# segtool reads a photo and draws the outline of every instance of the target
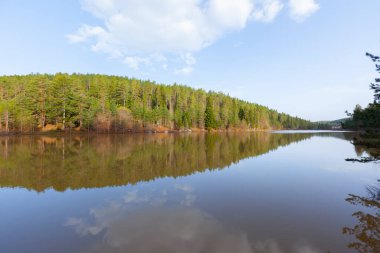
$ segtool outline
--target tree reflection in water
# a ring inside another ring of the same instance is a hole
[[[367,196],[364,197],[350,194],[346,201],[356,206],[365,207],[368,212],[360,211],[353,213],[353,217],[357,218],[358,223],[352,228],[347,227],[343,228],[343,234],[355,236],[356,241],[349,244],[348,246],[350,249],[354,249],[361,253],[380,252],[380,180],[378,180],[378,184],[375,186],[371,186],[367,187]]]
[[[173,135],[169,134],[143,135],[110,135],[61,137],[47,136],[0,137],[0,187],[20,187],[40,192],[52,188],[57,191],[64,191],[68,189],[96,188],[134,184],[165,177],[181,177],[208,170],[222,169],[238,162],[242,159],[261,155],[296,142],[311,138],[313,134],[291,134],[286,135],[257,132],[255,133],[195,134]]]

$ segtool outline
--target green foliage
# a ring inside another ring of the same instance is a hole
[[[144,80],[131,79],[126,77],[86,74],[71,74],[58,73],[54,75],[45,75],[37,74],[21,76],[0,76],[0,132],[30,132],[40,130],[44,130],[47,126],[62,130],[72,128],[79,128],[100,131],[116,131],[152,129],[156,128],[174,130],[194,128],[205,129],[220,129],[239,128],[262,129],[307,129],[315,127],[311,122],[284,114],[260,105],[236,99],[222,93],[210,92],[176,84],[168,86]],[[118,108],[128,109],[128,121],[121,125],[118,121]]]
[[[374,101],[368,105],[365,109],[362,109],[360,105],[357,105],[353,113],[347,113],[351,118],[350,120],[346,121],[343,125],[344,128],[353,129],[380,129],[380,78],[375,78],[375,83],[370,83],[370,89],[374,91]],[[380,73],[380,57],[367,53],[366,55],[374,62],[376,67],[376,71]]]
[[[374,92],[374,102],[375,104],[379,104],[380,102],[380,78],[375,78],[375,82],[370,84],[370,90],[371,88]],[[380,57],[378,56],[373,55],[369,53],[366,53],[366,56],[370,57],[373,62],[374,62],[376,67],[376,71],[380,73]]]
[[[211,96],[209,96],[206,101],[205,118],[205,125],[206,129],[212,129],[217,127],[216,118],[215,120],[213,101]]]
[[[376,128],[376,129],[380,128],[380,104],[376,103],[372,104],[368,104],[367,108],[363,109],[358,105],[356,107],[352,116],[351,120],[345,123],[345,127],[349,128],[360,129],[364,128],[365,129]]]

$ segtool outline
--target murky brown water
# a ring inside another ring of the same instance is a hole
[[[379,221],[379,206],[365,205],[366,189],[367,185],[376,185],[376,180],[380,178],[380,165],[372,163],[365,164],[346,162],[345,158],[353,158],[366,155],[366,151],[351,144],[352,133],[312,133],[287,132],[282,133],[149,135],[114,135],[59,137],[0,137],[0,253],[37,252],[186,252],[321,253],[361,252],[368,240],[359,241],[360,245],[348,246],[358,241],[354,237],[363,230],[353,229],[355,225],[364,228]],[[351,215],[359,210],[372,215],[375,220],[363,220]],[[346,201],[350,194],[355,194],[358,199]]]

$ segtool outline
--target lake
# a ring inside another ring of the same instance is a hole
[[[284,131],[229,134],[150,134],[75,136],[29,136],[0,138],[0,253],[101,252],[187,252],[308,253],[326,253],[359,252],[373,242],[365,239],[354,245],[356,229],[351,235],[342,233],[357,225],[363,225],[353,214],[358,211],[368,212],[378,219],[373,208],[363,207],[362,202],[349,203],[346,199],[352,194],[367,197],[367,187],[375,185],[380,177],[380,165],[375,163],[360,163],[346,162],[346,158],[368,157],[367,150],[350,144],[355,133],[343,132],[316,132]]]

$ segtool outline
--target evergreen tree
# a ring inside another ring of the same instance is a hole
[[[375,78],[375,83],[371,83],[370,87],[374,92],[374,103],[380,104],[380,78]],[[376,71],[380,73],[380,57],[378,56],[373,55],[369,53],[366,53],[367,56],[371,58],[371,60],[375,63],[376,69]]]
[[[211,96],[208,96],[206,101],[205,118],[205,128],[209,130],[215,128],[216,128],[216,123],[213,106],[213,101]]]
[[[352,114],[347,112],[346,111],[347,115],[351,117],[351,119],[346,121],[343,125],[344,128],[359,129],[380,129],[380,78],[375,78],[375,82],[370,84],[370,89],[374,90],[374,102],[369,104],[365,109],[361,108],[360,105],[357,105]],[[367,56],[371,58],[371,60],[375,63],[376,71],[380,73],[380,57],[373,55],[369,53],[366,53]]]

